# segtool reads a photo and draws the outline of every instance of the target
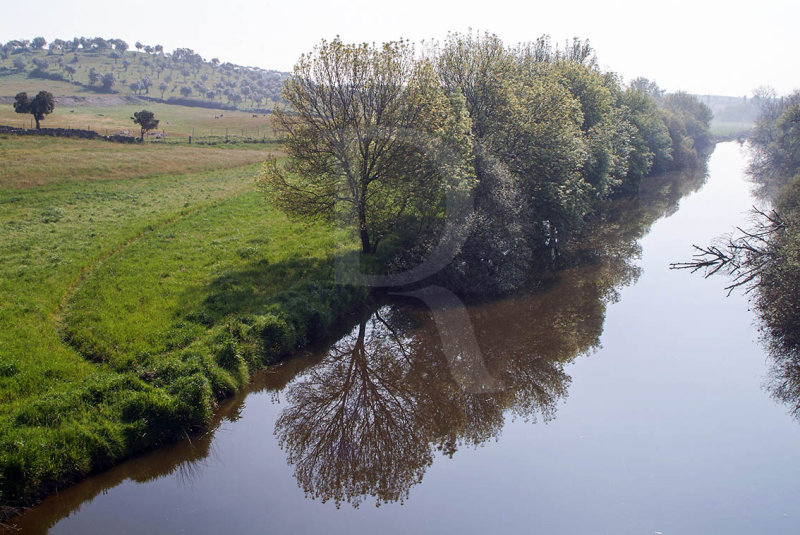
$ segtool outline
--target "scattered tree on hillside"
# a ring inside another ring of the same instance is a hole
[[[160,90],[162,100],[164,98],[164,94],[167,89],[168,89],[168,85],[167,83],[162,81],[159,85],[158,89]]]
[[[116,79],[113,73],[111,72],[104,74],[101,78],[101,83],[104,91],[111,92],[116,82]]]
[[[186,86],[182,86],[180,90],[181,94],[185,97],[191,96],[192,90],[190,87]]]
[[[26,92],[21,92],[16,95],[13,105],[16,113],[32,114],[36,124],[36,130],[40,129],[40,121],[44,119],[46,115],[52,113],[54,109],[54,99],[52,94],[46,91],[40,91],[33,99],[29,99]]]
[[[35,37],[31,42],[31,47],[35,50],[42,50],[47,43],[45,39],[42,37]]]
[[[155,118],[155,116],[153,112],[147,110],[143,110],[138,112],[135,112],[133,117],[131,117],[134,123],[139,125],[141,129],[140,141],[143,141],[143,137],[148,131],[156,129],[159,124],[159,120]]]
[[[92,85],[92,86],[98,82],[100,78],[100,76],[96,69],[93,67],[91,67],[88,73],[88,77],[90,85]]]
[[[152,87],[153,83],[150,77],[148,76],[144,76],[139,82],[139,84],[146,94],[149,94],[149,88]]]

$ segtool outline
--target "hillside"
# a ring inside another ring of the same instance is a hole
[[[205,59],[189,48],[180,48],[166,53],[161,45],[149,46],[137,42],[133,47],[121,39],[90,38],[78,37],[68,40],[57,39],[50,43],[41,38],[26,40],[12,40],[0,46],[0,96],[12,96],[21,91],[30,91],[33,84],[37,90],[47,90],[59,97],[81,97],[90,105],[130,103],[130,98],[141,100],[156,100],[192,106],[265,111],[279,101],[282,85],[288,73],[220,62],[217,58]]]

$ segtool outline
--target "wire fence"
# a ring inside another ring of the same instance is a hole
[[[167,129],[160,129],[147,132],[144,137],[145,142],[169,144],[185,144],[210,145],[248,143],[257,144],[278,144],[279,142],[272,128],[267,127],[245,128],[217,128],[192,128],[190,132],[186,129],[175,131]],[[140,134],[139,129],[101,128],[93,127],[89,123],[85,126],[71,123],[61,124],[44,124],[40,130],[35,129],[34,122],[23,121],[18,124],[6,125],[7,133],[34,135],[38,134],[59,137],[92,138],[104,139],[109,141],[130,142],[138,141]]]

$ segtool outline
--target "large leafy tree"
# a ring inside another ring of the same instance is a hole
[[[36,130],[40,129],[40,122],[47,115],[53,112],[55,105],[53,96],[50,92],[44,91],[40,91],[33,99],[29,99],[26,92],[21,92],[16,95],[13,105],[16,113],[30,114],[33,115],[36,125]]]
[[[495,35],[452,34],[437,52],[437,68],[443,85],[448,93],[462,94],[472,123],[472,138],[475,144],[473,165],[478,184],[476,191],[476,212],[470,237],[463,247],[461,257],[453,264],[450,283],[464,291],[508,291],[522,284],[530,269],[532,259],[548,257],[557,253],[557,243],[586,213],[590,188],[580,175],[585,156],[585,141],[580,127],[583,121],[579,103],[570,93],[551,63],[556,57],[543,41],[511,52]],[[549,254],[534,254],[540,249],[550,249]]]
[[[432,218],[447,187],[468,187],[469,177],[462,155],[470,149],[459,100],[448,99],[441,89],[431,65],[425,61],[415,61],[413,48],[404,41],[386,43],[380,46],[346,44],[337,39],[330,42],[323,41],[312,53],[302,56],[284,87],[283,96],[291,109],[275,113],[276,122],[286,137],[286,148],[291,158],[285,167],[273,159],[266,166],[261,181],[272,200],[290,215],[342,220],[357,231],[363,252],[372,253],[384,237],[396,230],[402,221]],[[446,157],[445,144],[453,149],[454,157]]]
[[[146,110],[142,110],[134,113],[133,117],[131,117],[135,124],[139,125],[141,130],[140,135],[140,141],[143,141],[143,137],[148,131],[156,129],[159,124],[159,120],[155,118],[155,116],[153,112]]]

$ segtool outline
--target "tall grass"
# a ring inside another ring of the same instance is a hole
[[[77,160],[31,171],[27,179],[33,186],[20,190],[18,179],[0,178],[0,452],[0,504],[21,504],[85,474],[206,424],[218,398],[231,393],[249,379],[250,372],[323,335],[336,318],[365,299],[365,290],[332,286],[332,260],[337,242],[348,239],[323,226],[292,223],[266,205],[252,184],[257,165],[218,171],[150,176],[151,169],[127,170],[127,179],[71,182],[79,176]],[[36,157],[43,149],[35,139],[4,140],[15,147],[14,161]],[[108,158],[86,159],[88,177],[106,167],[116,174],[122,167],[114,153]],[[103,142],[81,142],[78,153],[102,152]],[[164,159],[180,153],[174,147],[163,150]]]

